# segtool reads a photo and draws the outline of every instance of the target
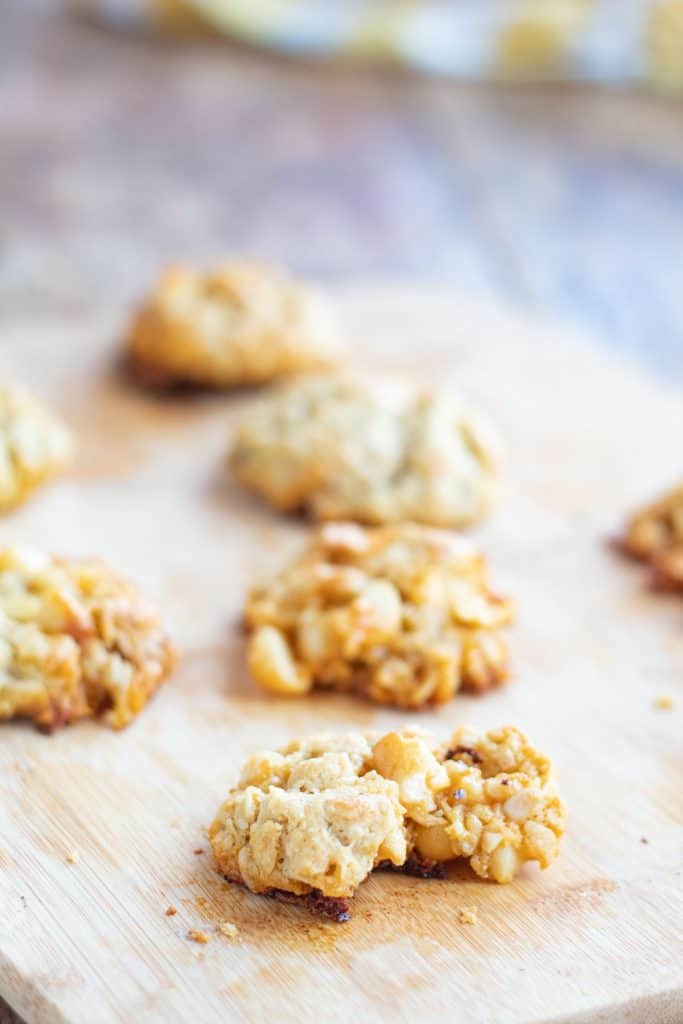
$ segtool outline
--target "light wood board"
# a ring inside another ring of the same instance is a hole
[[[0,993],[31,1024],[141,1022],[444,1020],[512,1024],[546,1021],[674,1022],[683,1019],[680,937],[683,602],[647,592],[641,569],[621,563],[604,546],[626,509],[668,485],[681,473],[682,397],[616,356],[555,328],[469,302],[452,291],[386,285],[339,292],[358,365],[458,384],[497,419],[507,446],[500,502],[490,520],[474,533],[490,557],[494,583],[517,597],[520,618],[511,633],[515,677],[507,688],[482,699],[461,698],[418,720],[445,736],[456,723],[518,724],[554,757],[571,817],[562,856],[545,874],[530,868],[509,887],[483,883],[462,867],[441,883],[379,873],[360,889],[350,924],[325,923],[223,883],[213,870],[203,829],[248,752],[312,730],[398,726],[407,716],[349,698],[322,695],[299,703],[269,699],[252,686],[245,671],[238,616],[245,587],[278,567],[303,539],[306,524],[279,518],[230,483],[222,466],[230,429],[251,395],[157,399],[130,388],[112,366],[122,317],[15,321],[2,337],[0,372],[14,374],[50,400],[75,427],[81,444],[74,472],[0,524],[1,541],[35,543],[66,554],[98,554],[136,580],[162,611],[184,655],[178,671],[136,723],[121,735],[89,723],[46,737],[16,723],[0,728]],[[188,928],[213,929],[224,919],[237,925],[240,937],[199,946],[186,939]],[[657,711],[652,700],[663,693],[678,699],[674,711]],[[476,905],[478,924],[460,925],[458,908]]]

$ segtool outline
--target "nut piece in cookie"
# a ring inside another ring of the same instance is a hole
[[[128,351],[133,367],[141,380],[159,386],[186,384],[220,388],[263,383],[294,372],[330,365],[338,359],[341,350],[334,313],[324,296],[275,268],[234,260],[205,272],[182,266],[167,271],[139,310],[131,326],[128,341]]]
[[[626,554],[650,565],[652,585],[659,589],[676,591],[683,594],[683,481],[674,490],[632,516],[628,521],[623,536],[617,540],[617,547]]]
[[[234,477],[282,511],[304,510],[317,520],[346,519],[375,524],[410,520],[438,526],[463,527],[480,519],[487,511],[494,489],[497,446],[490,424],[467,409],[459,397],[451,393],[399,395],[386,381],[372,389],[341,375],[317,374],[289,383],[255,402],[237,431],[229,460]]]
[[[412,708],[446,702],[461,688],[481,692],[502,682],[507,674],[508,652],[501,630],[513,617],[512,602],[493,593],[488,586],[485,561],[468,540],[438,529],[408,523],[370,529],[353,524],[331,523],[319,528],[303,553],[268,585],[252,589],[245,607],[245,621],[249,631],[248,660],[251,672],[260,685],[277,694],[295,696],[306,694],[315,686],[359,693],[380,703]]]
[[[422,878],[442,877],[442,864],[463,857],[482,878],[509,882],[527,861],[536,861],[545,869],[558,854],[565,823],[565,810],[557,794],[551,764],[518,730],[508,727],[483,734],[465,727],[458,729],[447,744],[437,745],[428,733],[410,729],[388,734],[324,734],[291,743],[279,751],[258,753],[247,760],[237,787],[228,794],[208,832],[219,870],[232,882],[243,884],[254,892],[300,902],[313,912],[344,921],[356,889],[374,868],[393,867]]]
[[[39,551],[14,547],[0,550],[0,719],[29,718],[47,732],[84,717],[101,716],[113,729],[128,725],[169,673],[175,660],[172,646],[156,615],[145,605],[134,588],[107,569],[101,562],[51,558]]]
[[[65,426],[44,409],[40,403],[21,390],[14,387],[2,386],[0,390],[0,513],[5,513],[25,501],[36,488],[61,473],[71,460],[73,445],[70,433]]]

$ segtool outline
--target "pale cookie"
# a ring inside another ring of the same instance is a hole
[[[488,587],[485,560],[467,539],[438,529],[412,524],[373,528],[341,523],[320,527],[303,553],[268,585],[253,589],[245,606],[245,622],[249,631],[248,660],[253,677],[265,688],[280,695],[303,695],[316,686],[345,691],[354,691],[381,703],[411,708],[448,701],[460,688],[481,692],[505,680],[509,652],[499,629],[513,619],[512,602],[493,593]]]
[[[70,433],[65,426],[46,411],[39,402],[18,388],[6,386],[0,386],[0,513],[5,513],[25,501],[36,488],[62,472],[71,459],[73,446]]]
[[[205,272],[186,267],[177,267],[166,272],[139,311],[130,329],[128,348],[134,369],[146,381],[160,386],[181,383],[221,388],[263,383],[294,372],[330,365],[340,356],[337,322],[326,298],[311,287],[301,284],[277,269],[235,260]]]
[[[522,733],[510,727],[481,734],[465,726],[456,731],[448,744],[438,746],[428,733],[412,729],[386,734],[326,734],[291,743],[279,751],[257,753],[248,759],[237,787],[229,792],[208,832],[219,869],[232,882],[242,883],[255,893],[305,900],[312,910],[340,920],[347,919],[350,897],[374,868],[388,866],[431,877],[444,862],[465,857],[479,876],[508,883],[527,861],[536,861],[545,869],[558,854],[566,813],[557,793],[550,761],[532,747]]]
[[[347,519],[376,524],[409,520],[440,526],[463,527],[481,518],[489,506],[494,486],[496,445],[489,425],[466,408],[460,399],[452,393],[399,395],[384,382],[371,389],[343,376],[328,374],[310,376],[279,388],[255,403],[237,430],[229,462],[234,476],[282,511],[306,510],[315,519]]]
[[[0,550],[0,719],[30,718],[41,728],[49,731],[75,720],[97,715],[113,728],[125,727],[139,713],[173,666],[175,652],[156,615],[144,604],[134,588],[110,572],[101,562],[55,559],[33,549],[7,548]]]
[[[651,571],[651,579],[654,586],[659,589],[676,591],[683,594],[683,481],[673,491],[633,515],[627,523],[624,533],[617,543],[622,552],[649,564]]]

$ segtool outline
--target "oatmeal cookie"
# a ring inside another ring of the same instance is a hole
[[[335,316],[325,297],[274,268],[235,260],[205,272],[181,266],[166,272],[135,317],[129,333],[128,349],[133,367],[142,379],[159,386],[183,383],[219,388],[262,383],[298,371],[329,365],[339,358],[340,347]]]
[[[624,533],[616,544],[625,554],[650,564],[652,584],[659,589],[672,590],[683,594],[683,481],[673,491],[633,515],[627,523]]]
[[[467,410],[458,396],[449,393],[416,395],[407,401],[386,387],[370,388],[339,375],[317,374],[277,389],[256,402],[238,430],[229,459],[232,474],[282,511],[306,510],[314,519],[351,519],[371,523],[412,521],[444,526],[466,526],[483,516],[493,496],[497,443],[488,424]]]
[[[99,715],[113,728],[125,727],[139,713],[174,665],[173,649],[155,614],[144,604],[134,588],[110,572],[101,562],[52,558],[36,550],[15,548],[0,549],[0,719],[29,718],[47,732],[81,718]]]
[[[46,411],[35,399],[16,387],[2,386],[0,390],[0,513],[5,513],[25,501],[35,489],[61,472],[71,460],[73,446],[70,433],[65,426]]]
[[[479,876],[508,883],[527,861],[537,861],[543,869],[557,856],[564,827],[565,811],[557,793],[550,762],[518,730],[508,727],[483,733],[462,726],[447,744],[438,745],[428,733],[408,728],[401,732],[339,735],[326,734],[291,743],[279,751],[258,753],[247,760],[237,787],[228,794],[208,832],[219,870],[230,880],[261,894],[304,898],[310,909],[341,920],[348,916],[348,903],[358,886],[375,867],[392,866],[426,878],[435,875],[434,866],[458,858],[466,858]]]
[[[374,524],[411,520],[433,525],[463,527],[481,519],[489,505],[494,487],[496,443],[489,424],[468,410],[454,393],[419,394],[406,401],[386,384],[370,389],[342,375],[316,374],[282,387],[256,402],[238,429],[230,456],[230,467],[235,477],[282,511],[306,510],[315,520],[348,519]]]
[[[484,559],[467,539],[438,529],[412,524],[367,528],[356,524],[330,523],[319,528],[303,553],[268,585],[253,589],[246,602],[245,621],[249,631],[248,660],[252,674],[264,688],[282,695],[304,695],[314,686],[359,693],[380,703],[410,708],[445,702],[460,688],[480,692],[500,683],[507,676],[507,645],[499,630],[513,619],[513,603],[489,590]]]

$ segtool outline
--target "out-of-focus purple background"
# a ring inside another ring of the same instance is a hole
[[[249,252],[331,280],[397,276],[450,282],[515,305],[584,325],[607,344],[628,350],[673,379],[683,380],[683,108],[673,100],[581,87],[468,86],[403,73],[279,58],[214,40],[165,40],[107,31],[67,13],[59,0],[3,0],[0,26],[0,321],[27,312],[112,308],[130,302],[168,261],[206,261],[225,252]]]

